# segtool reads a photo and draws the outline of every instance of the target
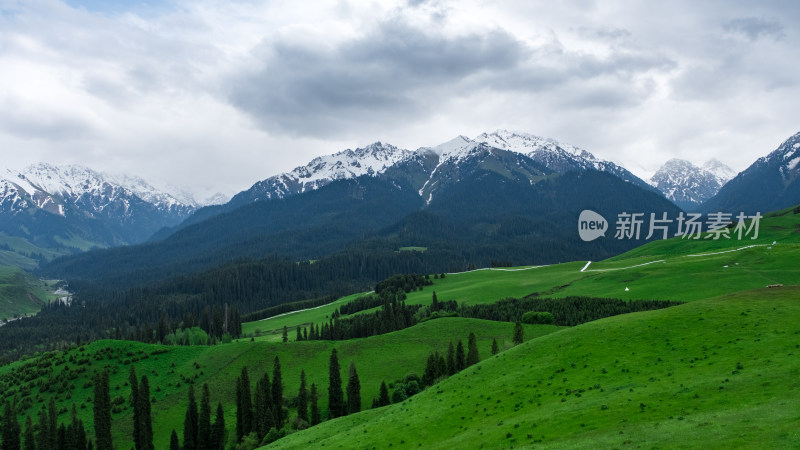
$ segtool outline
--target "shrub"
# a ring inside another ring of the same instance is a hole
[[[553,314],[549,312],[544,312],[530,311],[523,314],[521,320],[523,323],[530,324],[551,324],[554,322],[554,318]]]

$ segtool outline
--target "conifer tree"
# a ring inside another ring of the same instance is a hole
[[[39,450],[44,450],[52,448],[50,445],[50,441],[49,422],[47,413],[45,408],[42,408],[39,413],[39,429],[37,437],[37,446]]]
[[[349,375],[347,387],[347,414],[352,414],[361,411],[361,405],[360,382],[355,365],[353,361],[350,362]]]
[[[334,347],[331,354],[329,364],[329,385],[328,389],[329,393],[329,412],[328,417],[330,419],[343,416],[345,407],[342,388],[342,383],[337,351]]]
[[[220,402],[218,402],[214,423],[213,423],[211,432],[210,447],[211,450],[223,450],[225,446],[225,426],[224,411]]]
[[[455,358],[455,349],[452,341],[450,341],[448,348],[446,363],[446,371],[447,375],[452,375],[457,372],[457,368]]]
[[[254,394],[253,417],[253,429],[261,437],[265,436],[274,425],[273,412],[273,407],[270,378],[266,371],[256,385],[256,390]]]
[[[280,362],[277,355],[274,360],[273,368],[272,387],[273,419],[274,418],[275,426],[278,430],[282,428],[285,420],[283,408],[283,388]]]
[[[200,407],[198,418],[198,448],[201,450],[206,450],[211,448],[210,444],[211,436],[211,416],[210,391],[207,383],[203,384]]]
[[[321,417],[318,405],[318,394],[316,386],[313,382],[310,389],[310,405],[311,421],[310,423],[312,426],[321,423]]]
[[[288,329],[286,325],[284,325],[282,333],[282,342],[288,342]]]
[[[137,402],[139,411],[139,424],[138,428],[139,436],[140,448],[144,450],[154,450],[150,392],[149,381],[146,375],[143,375],[138,387],[138,398]]]
[[[111,422],[112,422],[108,372],[104,370],[95,377],[94,384],[94,401],[93,405],[95,437],[95,445],[98,450],[112,450],[113,446],[111,434]],[[50,427],[51,436],[53,431]],[[58,448],[57,445],[51,448]]]
[[[241,439],[252,431],[252,401],[248,371],[246,366],[242,368],[241,376],[237,380],[237,422],[236,426],[237,434],[237,441],[241,441]]]
[[[466,368],[466,360],[464,348],[463,341],[459,340],[456,347],[455,362],[456,371],[460,371]]]
[[[304,370],[301,370],[300,385],[297,398],[297,414],[299,419],[304,421],[307,423],[309,422],[308,411],[308,403],[306,385],[306,378]]]
[[[496,338],[494,338],[492,343],[491,352],[492,355],[497,355],[495,354],[499,353],[499,346],[497,341]]]
[[[439,305],[436,293],[434,290],[432,296],[432,301],[431,310],[432,312],[440,310],[439,309]]]
[[[32,420],[30,416],[26,416],[25,427],[23,438],[23,444],[22,448],[25,450],[36,450],[36,443],[35,439],[34,428]]]
[[[133,409],[133,431],[132,435],[135,449],[140,450],[144,450],[141,440],[141,436],[139,428],[141,423],[140,414],[138,387],[138,380],[135,371],[135,366],[131,365],[129,373],[129,384],[131,389],[129,401]]]
[[[185,415],[183,435],[183,450],[198,450],[198,413],[196,400],[193,385],[190,384],[189,388],[187,409]]]
[[[386,381],[382,381],[379,391],[378,406],[386,406],[392,403],[391,402],[388,391],[388,388],[385,382]]]
[[[466,362],[466,365],[469,366],[473,365],[479,362],[479,356],[476,335],[471,331],[468,337],[468,350]]]
[[[177,433],[176,433],[175,429],[172,429],[172,432],[170,438],[170,450],[181,450],[181,449]]]
[[[520,321],[516,321],[514,326],[513,337],[513,344],[518,345],[522,343],[524,339],[524,331],[522,325]]]
[[[301,327],[299,326],[297,327],[296,328],[296,341],[302,341],[302,334]]]
[[[2,450],[20,450],[21,445],[20,436],[21,432],[19,423],[17,417],[16,406],[11,399],[6,401],[0,429],[0,434],[2,434]]]
[[[48,406],[48,440],[50,448],[55,449],[57,448],[58,429],[57,412],[54,398],[51,396]],[[110,403],[110,396],[109,398],[109,405]],[[110,412],[109,417],[110,419]],[[110,411],[110,405],[109,408]]]

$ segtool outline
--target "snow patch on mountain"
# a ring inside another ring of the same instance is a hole
[[[664,164],[653,176],[650,180],[651,184],[660,190],[670,200],[684,208],[693,209],[717,194],[721,187],[735,175],[734,171],[724,164],[715,159],[708,160],[701,168],[688,161],[680,159],[671,159]]]

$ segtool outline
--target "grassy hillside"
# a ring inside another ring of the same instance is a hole
[[[39,280],[16,267],[0,266],[0,320],[5,320],[18,315],[25,315],[38,312],[43,304],[58,297],[52,294],[53,288],[52,283]]]
[[[590,296],[629,300],[650,299],[690,301],[778,284],[800,284],[800,274],[796,262],[800,256],[800,216],[790,209],[771,214],[761,220],[758,240],[731,239],[711,240],[675,239],[653,242],[611,259],[586,265],[586,261],[544,266],[486,269],[448,275],[443,279],[434,279],[434,285],[408,294],[407,304],[429,304],[434,289],[439,300],[455,300],[468,303],[492,303],[505,297],[522,297],[536,293],[543,297]],[[256,329],[273,339],[279,339],[282,326],[292,327],[327,320],[337,307],[355,297],[351,296],[327,306],[243,325],[243,332],[252,333]]]
[[[278,441],[273,448],[507,448],[515,447],[582,448],[700,447],[715,448],[787,448],[800,446],[797,405],[800,401],[800,325],[800,287],[749,291],[690,303],[672,308],[608,318],[543,336],[490,358],[405,402],[327,422]]]
[[[19,395],[19,401],[30,405],[19,418],[22,424],[26,414],[34,418],[52,396],[63,411],[59,420],[67,421],[72,403],[79,405],[79,415],[92,431],[91,377],[97,371],[107,367],[110,371],[111,398],[121,397],[121,411],[113,415],[113,433],[117,448],[127,448],[131,446],[132,410],[126,405],[130,390],[127,383],[130,366],[135,366],[138,376],[148,375],[155,402],[152,406],[156,448],[167,448],[172,428],[182,433],[189,379],[198,390],[204,382],[210,385],[212,404],[223,401],[228,429],[232,430],[235,423],[235,381],[243,366],[247,366],[253,385],[267,370],[272,376],[272,366],[275,355],[281,359],[286,398],[293,398],[297,394],[301,369],[308,375],[308,384],[316,383],[321,394],[320,405],[323,412],[327,407],[328,361],[332,349],[337,348],[343,372],[353,360],[359,372],[363,407],[369,407],[382,381],[389,383],[412,372],[422,375],[428,354],[435,350],[446,352],[449,340],[466,340],[470,332],[476,332],[481,358],[489,357],[492,339],[497,339],[502,348],[511,348],[512,324],[460,318],[445,318],[425,322],[405,330],[365,339],[340,342],[315,341],[282,343],[252,342],[248,340],[215,346],[173,347],[151,345],[125,341],[99,341],[64,352],[56,352],[0,368],[0,391],[7,395],[29,392],[26,396]],[[526,325],[526,338],[530,339],[558,330],[556,326]]]

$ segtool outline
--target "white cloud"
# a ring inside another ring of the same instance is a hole
[[[713,156],[741,170],[800,128],[796,122],[798,34],[792,25],[798,23],[798,9],[793,2],[690,2],[643,3],[579,1],[569,2],[531,2],[425,1],[381,3],[321,1],[311,11],[301,2],[221,1],[203,0],[137,4],[47,0],[17,1],[0,0],[0,143],[4,166],[19,166],[38,161],[85,164],[101,170],[130,172],[160,183],[184,185],[203,195],[219,190],[232,193],[270,175],[307,162],[311,157],[380,140],[409,148],[437,144],[459,134],[472,135],[504,126],[571,142],[644,174],[674,156],[701,163]]]

